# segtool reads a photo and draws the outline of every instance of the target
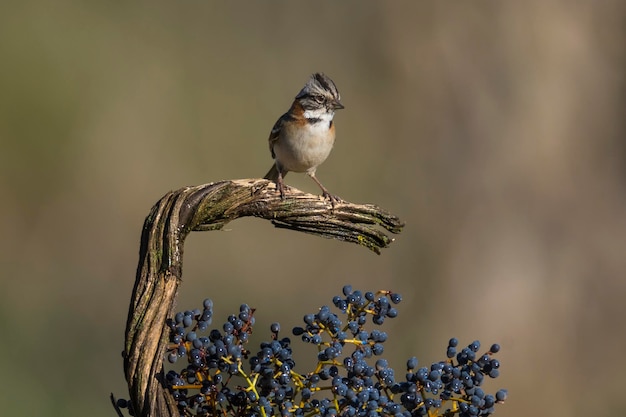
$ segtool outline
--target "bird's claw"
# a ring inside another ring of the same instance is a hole
[[[331,203],[332,207],[334,208],[336,203],[339,203],[343,201],[341,198],[335,195],[330,194],[328,191],[323,191],[322,196],[324,199],[328,199]]]

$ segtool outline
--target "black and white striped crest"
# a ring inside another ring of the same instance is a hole
[[[340,95],[334,82],[329,77],[322,73],[315,73],[310,78],[302,90],[297,94],[296,99],[301,101],[302,104],[305,109],[312,109],[326,107],[329,109],[335,109],[344,108],[340,101]]]

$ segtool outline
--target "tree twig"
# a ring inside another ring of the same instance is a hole
[[[129,312],[125,336],[124,367],[131,403],[135,416],[179,416],[172,397],[165,387],[162,362],[168,338],[167,318],[173,315],[176,296],[182,276],[183,246],[187,234],[192,231],[219,230],[229,222],[241,217],[252,216],[270,220],[275,226],[358,244],[380,254],[380,249],[385,248],[393,241],[381,228],[393,233],[400,233],[404,224],[396,217],[376,206],[340,202],[333,205],[319,196],[303,193],[291,187],[283,201],[272,182],[260,179],[224,181],[176,190],[168,193],[154,206],[145,221],[142,232],[139,262]]]

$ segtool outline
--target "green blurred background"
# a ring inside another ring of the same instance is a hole
[[[529,1],[521,2],[238,2],[160,1],[118,2],[62,0],[5,2],[0,7],[0,307],[0,401],[3,415],[46,416],[113,416],[108,394],[126,395],[121,356],[126,315],[135,272],[141,225],[151,206],[168,190],[225,179],[261,177],[272,164],[266,142],[269,130],[313,71],[324,71],[336,81],[346,108],[336,116],[338,138],[332,155],[318,171],[319,179],[333,192],[350,201],[376,203],[400,216],[408,225],[390,248],[379,257],[360,247],[277,229],[258,219],[243,219],[228,225],[227,231],[194,234],[187,239],[179,309],[199,307],[206,296],[216,300],[216,325],[244,301],[257,308],[257,339],[265,338],[272,320],[289,329],[349,283],[363,290],[389,288],[404,294],[399,317],[385,326],[391,337],[385,355],[397,369],[413,354],[424,364],[443,358],[448,337],[502,344],[500,378],[485,385],[488,392],[509,388],[509,400],[496,415],[613,416],[624,410],[626,258],[625,34],[626,2]],[[304,175],[289,174],[288,184],[317,194],[317,186]],[[311,346],[298,346],[300,371],[310,364]]]

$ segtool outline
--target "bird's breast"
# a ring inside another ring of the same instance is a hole
[[[299,172],[305,172],[316,167],[326,160],[332,149],[335,138],[335,133],[334,126],[331,121],[325,120],[320,120],[313,123],[308,122],[298,125],[294,124],[285,129],[281,132],[281,136],[274,146],[274,151],[278,160],[283,167],[290,171]]]

